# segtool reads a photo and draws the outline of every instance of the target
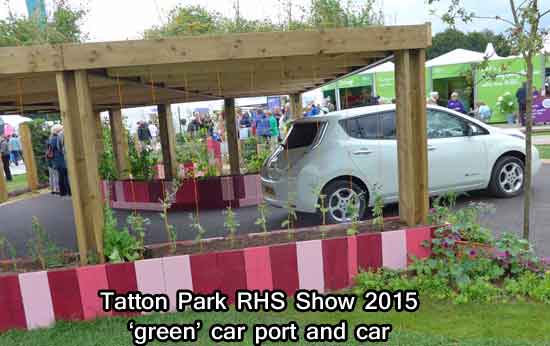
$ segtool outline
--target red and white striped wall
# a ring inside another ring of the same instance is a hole
[[[132,291],[155,294],[163,293],[169,295],[174,311],[176,292],[181,289],[188,289],[198,293],[209,293],[218,290],[228,295],[231,302],[237,289],[261,290],[281,289],[291,296],[299,289],[313,289],[323,292],[338,290],[351,286],[353,278],[360,269],[373,269],[384,267],[395,269],[405,269],[412,256],[424,258],[430,255],[430,251],[422,246],[423,241],[431,239],[432,229],[427,227],[389,232],[361,234],[357,236],[316,240],[214,253],[198,254],[143,260],[130,263],[111,264],[0,276],[0,332],[12,329],[33,329],[49,327],[59,320],[88,320],[111,314],[102,311],[100,299],[96,293],[101,289],[111,289],[121,293]]]

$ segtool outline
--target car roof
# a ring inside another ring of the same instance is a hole
[[[385,104],[381,105],[377,105],[360,107],[347,109],[333,112],[327,114],[297,119],[296,122],[313,122],[320,121],[339,120],[353,117],[362,115],[373,114],[390,111],[395,111],[397,105],[393,104]],[[427,109],[441,110],[462,116],[464,116],[448,108],[435,105],[427,105]]]

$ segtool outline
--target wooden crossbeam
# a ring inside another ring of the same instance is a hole
[[[0,49],[0,74],[7,74],[105,68],[163,64],[277,57],[386,51],[427,48],[431,45],[431,24],[402,26],[372,26],[364,28],[343,28],[319,31],[265,32],[223,35],[217,36],[194,36],[164,39],[75,44],[66,44],[53,46],[9,47]]]

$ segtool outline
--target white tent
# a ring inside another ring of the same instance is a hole
[[[483,53],[473,51],[464,49],[456,49],[454,50],[430,60],[426,62],[426,67],[449,65],[467,63],[471,63],[482,62],[485,58],[485,54]]]

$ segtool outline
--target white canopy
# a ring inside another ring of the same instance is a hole
[[[485,54],[483,53],[473,51],[464,49],[456,49],[426,62],[426,67],[438,66],[458,64],[465,63],[472,63],[481,62],[485,59]]]
[[[32,121],[32,119],[27,117],[25,117],[18,115],[2,115],[1,117],[5,124],[8,124],[14,128],[17,129],[21,123],[26,122]]]

